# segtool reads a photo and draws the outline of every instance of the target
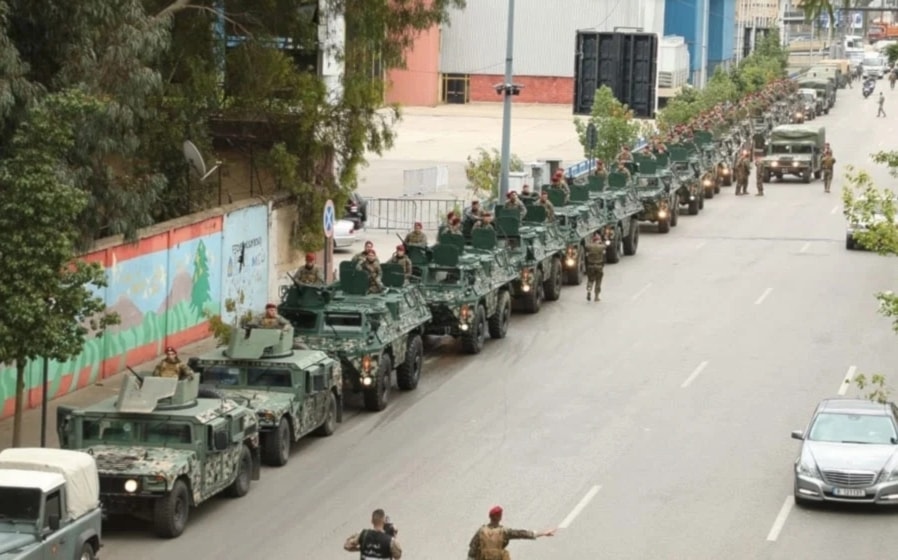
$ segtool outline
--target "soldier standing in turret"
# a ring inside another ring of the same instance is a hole
[[[550,188],[561,190],[565,193],[565,202],[569,201],[570,194],[570,190],[565,180],[564,171],[558,168],[553,176],[553,178],[550,184]]]
[[[157,377],[170,378],[175,378],[179,380],[192,379],[194,374],[190,368],[178,358],[178,354],[174,347],[168,346],[165,350],[166,357],[155,367],[153,375]]]
[[[277,314],[277,306],[272,303],[266,304],[265,315],[257,322],[253,326],[266,329],[286,329],[291,324],[285,319]]]
[[[373,251],[373,242],[367,240],[364,245],[364,249],[359,253],[353,256],[352,262],[358,264],[362,263],[365,259],[368,253]]]
[[[407,280],[411,276],[413,270],[412,266],[412,262],[406,254],[406,250],[404,245],[401,244],[396,246],[396,251],[389,261],[390,264],[398,264],[402,266],[404,274]]]
[[[423,224],[420,222],[415,222],[413,230],[407,234],[404,241],[405,245],[409,245],[423,247],[427,248],[427,237],[423,230]]]
[[[545,191],[541,191],[539,200],[536,204],[545,208],[546,214],[546,221],[551,222],[555,222],[555,213],[554,206],[548,198],[548,192],[544,190]]]
[[[527,209],[525,205],[518,197],[516,191],[511,191],[507,193],[507,200],[505,204],[505,208],[510,209],[516,209],[518,212],[521,220],[523,220],[527,213]]]
[[[382,275],[382,270],[376,254],[373,249],[366,254],[364,260],[357,264],[357,269],[367,273],[369,277],[369,281],[368,294],[375,294],[383,292]]]
[[[294,278],[297,283],[315,285],[324,285],[324,280],[322,272],[319,267],[315,264],[316,258],[315,253],[307,253],[305,257],[305,265],[297,269]]]

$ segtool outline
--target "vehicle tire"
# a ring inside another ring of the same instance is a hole
[[[184,532],[189,516],[190,500],[187,485],[180,479],[175,481],[171,491],[166,495],[156,500],[154,504],[154,531],[160,538],[177,538]]]
[[[802,174],[802,180],[805,184],[809,184],[811,181],[811,174],[810,170],[805,170]]]
[[[419,383],[423,362],[423,342],[420,336],[416,334],[411,334],[407,346],[406,357],[404,362],[398,366],[396,373],[397,386],[404,391],[410,391],[416,389]]]
[[[704,197],[700,196],[698,198],[697,196],[699,210],[703,210],[704,206],[705,206]]]
[[[91,542],[85,542],[82,547],[79,557],[78,555],[79,560],[96,560],[96,552]]]
[[[670,223],[671,227],[676,227],[678,224],[678,220],[680,209],[678,200],[674,200],[674,204],[672,204],[669,208]]]
[[[461,338],[462,347],[466,354],[479,354],[483,349],[485,344],[487,328],[486,319],[486,313],[483,305],[478,305],[475,314],[474,320],[471,324],[469,330],[464,333]]]
[[[846,234],[846,249],[849,250],[855,250],[857,247],[857,243],[856,241],[851,234]]]
[[[489,320],[488,326],[490,337],[494,339],[502,339],[506,336],[511,313],[511,298],[508,291],[502,290],[498,296],[497,311]]]
[[[563,266],[560,257],[556,257],[552,259],[551,269],[549,272],[549,277],[544,283],[544,291],[546,301],[556,301],[560,299],[563,282]]]
[[[611,243],[606,250],[606,264],[615,264],[620,262],[622,254],[622,232],[621,228],[615,227],[614,232],[614,237]]]
[[[389,354],[382,354],[378,364],[376,383],[375,387],[365,390],[363,394],[364,405],[367,410],[373,412],[378,412],[383,410],[387,407],[391,390],[391,384],[392,362]]]
[[[292,442],[292,438],[290,422],[285,415],[280,421],[277,428],[273,431],[265,433],[262,438],[262,454],[263,460],[266,465],[278,467],[286,465],[289,459]]]
[[[713,199],[715,195],[715,191],[714,187],[710,187],[712,188],[703,188],[703,190],[704,198],[709,199]]]
[[[315,436],[326,437],[333,435],[336,431],[337,417],[337,399],[333,392],[329,392],[326,414],[324,422],[315,430]]]
[[[771,182],[771,173],[769,170],[765,170],[764,172],[763,170],[763,175],[762,182],[767,183]]]
[[[566,271],[564,284],[578,286],[582,284],[585,271],[585,249],[582,245],[578,245],[578,260],[574,269]]]
[[[814,172],[814,179],[820,179],[822,176],[822,170],[818,170]]]
[[[697,198],[689,201],[688,206],[688,215],[698,215],[699,211],[699,203],[701,199]]]
[[[629,231],[627,235],[623,240],[623,254],[627,256],[632,256],[637,253],[639,241],[639,223],[635,220],[630,220]]]
[[[227,496],[233,498],[240,498],[249,493],[252,479],[253,463],[252,455],[250,450],[246,445],[242,445],[238,462],[238,471],[234,480],[230,486],[226,490]]]
[[[536,271],[534,274],[535,277],[533,282],[531,291],[527,293],[523,299],[522,306],[523,310],[527,313],[532,314],[538,313],[540,311],[544,296],[542,279],[542,275],[541,271]]]
[[[732,180],[731,176],[727,176],[723,181],[722,185],[728,187],[732,186]]]
[[[714,192],[715,194],[719,194],[721,192],[721,188],[722,180],[716,180],[715,183],[714,188]]]
[[[668,214],[667,218],[659,219],[657,223],[657,228],[658,233],[662,234],[669,233],[671,226],[671,216],[672,215]]]

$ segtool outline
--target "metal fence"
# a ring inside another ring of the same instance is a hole
[[[398,198],[372,198],[367,200],[367,215],[366,228],[390,231],[408,231],[412,229],[415,222],[421,222],[425,230],[434,230],[444,223],[446,215],[451,211],[464,208],[465,200],[456,198],[450,199],[420,199]]]

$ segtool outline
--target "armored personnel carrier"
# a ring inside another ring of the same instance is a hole
[[[610,235],[606,235],[605,239],[608,246],[606,252],[606,262],[610,264],[618,263],[623,255],[631,256],[636,254],[639,241],[639,224],[638,215],[644,210],[635,182],[623,173],[612,172],[608,175],[605,187],[596,193],[601,201],[605,214],[606,229]]]
[[[423,335],[432,316],[423,294],[416,285],[407,282],[401,266],[393,264],[382,264],[383,292],[369,294],[369,279],[367,274],[358,270],[351,261],[340,264],[340,282],[324,287],[294,284],[287,290],[278,312],[294,326],[296,347],[323,351],[341,363],[343,390],[362,393],[366,410],[381,411],[388,405],[394,370],[397,386],[403,390],[413,390],[418,386],[423,364]]]
[[[500,339],[506,336],[512,308],[511,285],[518,277],[518,270],[510,260],[507,251],[497,248],[497,236],[493,229],[483,228],[470,231],[471,245],[466,245],[464,236],[450,233],[441,233],[438,243],[430,249],[426,263],[422,268],[422,275],[419,286],[428,304],[433,318],[426,327],[426,334],[447,335],[460,339],[463,350],[470,354],[477,354],[484,348],[487,331],[492,339]]]
[[[263,463],[274,466],[284,466],[288,461],[292,443],[313,432],[322,436],[330,436],[335,432],[337,423],[342,421],[342,375],[339,363],[322,352],[314,350],[294,350],[293,328],[271,329],[249,326],[232,329],[228,347],[189,360],[189,366],[201,375],[201,395],[238,400],[256,412],[259,423]]]
[[[694,141],[702,167],[706,171],[710,171],[712,176],[709,184],[703,183],[705,197],[709,199],[713,198],[715,194],[719,193],[722,185],[723,177],[720,172],[720,165],[723,161],[724,157],[714,140],[713,133],[706,131],[697,131],[694,135]]]
[[[595,231],[601,230],[608,225],[607,216],[603,208],[603,201],[597,197],[590,197],[589,185],[579,185],[575,184],[570,186],[570,199],[565,201],[565,194],[561,191],[552,189],[548,191],[548,197],[554,208],[557,225],[566,239],[567,245],[564,256],[564,283],[568,285],[581,285],[586,272],[585,245]]]
[[[704,206],[704,192],[701,183],[701,169],[697,160],[690,158],[687,149],[681,146],[671,146],[669,152],[670,168],[677,182],[678,204],[687,206],[689,215],[697,215]]]
[[[242,497],[250,491],[251,480],[258,480],[260,475],[259,425],[254,411],[233,400],[217,398],[199,398],[199,376],[183,380],[138,375],[134,373],[125,376],[118,396],[85,408],[58,407],[57,426],[61,448],[86,451],[94,457],[99,474],[100,497],[105,513],[130,515],[152,522],[158,536],[168,538],[180,537],[186,527],[190,509],[223,492],[233,497]]]
[[[659,169],[659,163],[667,163],[666,156],[659,162],[658,156],[654,159],[637,153],[634,158],[637,168],[636,180],[639,197],[642,204],[642,210],[637,216],[637,220],[657,223],[658,233],[668,233],[671,227],[677,225],[679,213],[676,190],[674,186],[672,175]]]

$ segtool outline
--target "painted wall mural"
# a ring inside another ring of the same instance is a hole
[[[66,362],[49,361],[49,397],[55,398],[160,356],[167,345],[178,347],[207,338],[210,334],[207,315],[221,313],[224,300],[242,292],[245,306],[264,306],[267,296],[267,250],[268,246],[267,205],[240,209],[230,215],[211,218],[141,239],[136,243],[116,246],[89,254],[84,260],[100,263],[106,270],[110,284],[100,292],[110,310],[119,313],[121,324],[112,327],[101,338],[89,338],[81,354]],[[14,407],[15,368],[0,364],[0,418],[12,415]],[[26,367],[26,408],[40,406],[42,386],[42,360],[37,360]],[[235,256],[235,245],[241,248]]]

